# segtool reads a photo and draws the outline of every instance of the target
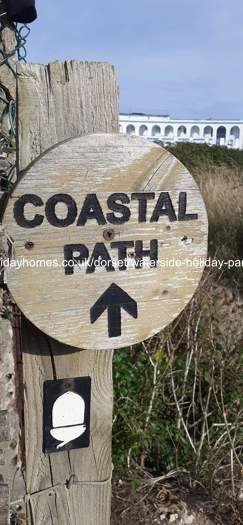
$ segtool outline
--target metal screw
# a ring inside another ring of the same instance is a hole
[[[69,390],[72,386],[73,385],[72,381],[68,380],[66,381],[64,381],[63,386],[65,390]]]
[[[105,229],[103,233],[103,236],[105,240],[109,241],[113,239],[115,235],[115,231],[112,229]]]
[[[34,247],[34,243],[31,241],[27,241],[25,244],[25,248],[28,249],[28,250],[33,248]]]

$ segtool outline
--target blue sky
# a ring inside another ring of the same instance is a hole
[[[243,0],[205,0],[201,1],[191,0],[89,0],[85,3],[80,0],[37,0],[38,20],[32,24],[27,47],[29,62],[47,63],[54,60],[76,59],[83,60],[108,61],[116,66],[120,87],[120,108],[122,112],[142,111],[140,112],[167,113],[174,117],[188,118],[192,117],[243,118]]]

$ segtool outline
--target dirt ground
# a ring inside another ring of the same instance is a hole
[[[139,488],[135,486],[134,482],[126,482],[119,480],[113,484],[113,493],[112,516],[111,525],[172,525],[239,525],[243,524],[243,508],[240,509],[229,503],[216,504],[215,502],[210,501],[210,497],[201,490],[192,489],[188,487],[157,483],[153,486],[143,486]]]

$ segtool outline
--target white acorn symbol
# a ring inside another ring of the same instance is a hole
[[[68,443],[82,435],[86,429],[86,425],[84,424],[85,406],[83,398],[79,395],[73,392],[69,391],[59,397],[55,402],[53,406],[52,419],[53,429],[49,430],[51,434],[56,440],[61,442],[56,448],[61,448]]]

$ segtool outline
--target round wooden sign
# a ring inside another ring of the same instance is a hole
[[[171,153],[157,145],[141,138],[112,134],[96,134],[73,139],[57,145],[34,162],[23,174],[9,199],[4,218],[4,226],[13,243],[12,257],[7,270],[7,284],[17,304],[28,319],[49,336],[74,347],[90,349],[103,349],[123,347],[137,343],[157,333],[172,321],[182,310],[195,292],[203,270],[200,258],[205,259],[207,251],[207,214],[199,189],[189,172]]]

